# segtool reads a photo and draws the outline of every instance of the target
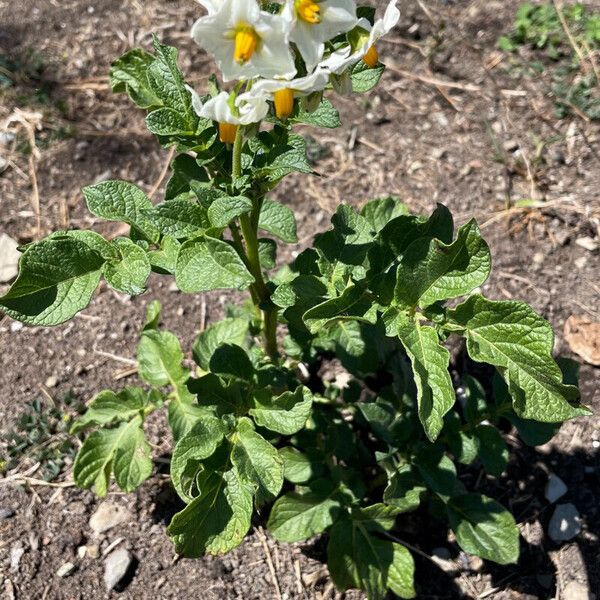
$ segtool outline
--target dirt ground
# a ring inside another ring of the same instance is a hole
[[[401,25],[378,49],[388,68],[380,86],[366,97],[335,97],[344,125],[335,131],[312,131],[321,177],[291,176],[275,194],[297,212],[301,248],[323,227],[340,200],[355,203],[391,193],[399,196],[416,211],[430,211],[438,201],[448,205],[460,224],[475,215],[492,249],[496,269],[483,291],[490,297],[525,299],[550,320],[557,333],[556,354],[573,356],[563,336],[564,321],[573,314],[600,320],[600,269],[598,253],[576,243],[581,237],[600,238],[600,126],[577,115],[557,120],[547,78],[525,76],[494,44],[510,28],[518,2],[513,0],[401,1]],[[115,224],[98,223],[86,210],[79,188],[108,177],[128,179],[160,198],[158,183],[168,155],[144,129],[143,118],[123,97],[110,94],[106,77],[112,60],[131,46],[149,46],[152,32],[181,49],[181,65],[200,91],[211,72],[210,58],[190,41],[188,31],[201,9],[191,0],[48,0],[44,2],[0,0],[0,53],[25,66],[14,87],[0,92],[0,124],[15,113],[38,125],[39,154],[30,158],[11,143],[0,145],[0,154],[9,162],[0,176],[0,230],[23,243],[56,229],[93,227],[107,235],[118,234]],[[340,595],[334,590],[324,566],[324,539],[293,545],[277,544],[262,532],[263,517],[256,518],[254,531],[238,549],[224,557],[177,561],[164,529],[178,504],[160,471],[134,495],[111,492],[108,501],[127,507],[131,518],[123,525],[95,538],[87,522],[100,503],[92,494],[69,487],[31,487],[0,479],[0,509],[13,516],[0,517],[0,596],[19,599],[90,599],[104,596],[103,552],[116,543],[129,549],[136,559],[122,590],[108,595],[115,598],[288,599],[364,598],[357,592]],[[402,537],[427,555],[440,546],[450,549],[454,568],[444,570],[421,555],[415,555],[418,598],[567,599],[600,598],[600,400],[598,368],[583,364],[580,372],[583,401],[594,410],[595,416],[566,423],[552,442],[532,451],[511,436],[512,457],[506,475],[492,485],[498,499],[511,507],[523,532],[520,564],[502,567],[469,558],[459,552],[443,527],[432,527],[427,515],[418,511],[401,522]],[[68,392],[85,402],[101,389],[135,383],[130,371],[145,305],[156,297],[164,303],[164,325],[179,335],[187,351],[203,321],[219,318],[230,296],[218,292],[194,298],[173,291],[169,279],[153,278],[146,294],[131,300],[102,287],[89,309],[69,323],[53,329],[23,328],[0,315],[0,421],[4,429],[14,424],[25,402],[39,396],[46,401]],[[545,533],[554,508],[543,497],[549,472],[558,474],[569,487],[561,502],[573,502],[581,514],[582,532],[569,543],[554,544]],[[170,447],[163,422],[154,422],[155,457],[167,455]],[[74,563],[74,571],[62,579],[56,572],[66,562]],[[538,200],[539,208],[518,208],[520,200]],[[82,555],[81,546],[98,547],[99,556]],[[573,595],[577,582],[585,595]]]

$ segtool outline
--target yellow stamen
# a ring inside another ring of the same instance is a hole
[[[287,88],[278,90],[274,94],[274,101],[276,114],[279,119],[285,120],[292,114],[294,106],[294,93],[292,89]]]
[[[250,60],[255,51],[260,40],[259,36],[253,28],[249,26],[241,26],[236,30],[235,39],[234,60],[239,64],[243,64]]]
[[[377,66],[379,62],[379,55],[376,48],[373,44],[368,50],[362,60],[369,68],[373,68]]]
[[[236,138],[238,127],[237,125],[232,124],[224,122],[219,122],[219,137],[221,142],[229,144],[233,144]]]
[[[320,6],[313,0],[296,0],[295,5],[296,11],[299,17],[304,21],[310,24],[319,24],[321,21]]]

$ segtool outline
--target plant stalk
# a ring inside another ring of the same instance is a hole
[[[263,328],[264,348],[268,356],[275,362],[279,357],[276,334],[277,326],[277,310],[270,300],[270,293],[264,279],[260,262],[257,229],[259,214],[263,201],[254,201],[254,207],[251,214],[241,215],[239,219],[242,236],[244,240],[246,249],[246,263],[256,282],[250,286],[250,291],[254,304],[261,310],[263,319]],[[232,177],[234,181],[240,177],[242,173],[241,163],[243,143],[243,129],[240,125],[237,132],[232,154]]]

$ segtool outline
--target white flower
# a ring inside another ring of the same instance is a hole
[[[244,93],[237,96],[234,101],[228,92],[223,91],[199,107],[194,102],[194,109],[200,108],[197,115],[221,123],[227,123],[233,125],[247,125],[259,122],[265,118],[268,112],[268,105],[265,96],[261,96],[256,94]]]
[[[354,28],[358,21],[356,14],[356,3],[352,0],[287,0],[284,15],[290,16],[293,24],[290,40],[296,44],[305,62],[308,72],[312,71],[322,58],[325,47],[324,43],[339,34],[347,32]]]
[[[296,97],[304,97],[314,93],[323,91],[327,85],[329,80],[329,72],[323,69],[318,68],[312,73],[304,77],[291,80],[271,79],[266,79],[255,82],[248,94],[271,99],[274,103],[275,108],[275,112],[278,118],[285,120],[292,114],[294,107],[294,101]]]
[[[289,48],[290,20],[261,10],[257,0],[204,0],[209,7],[209,14],[199,19],[193,26],[192,36],[196,42],[213,54],[225,81],[250,79],[258,76],[292,78],[296,72],[292,55]]]
[[[383,18],[376,21],[373,26],[365,19],[361,19],[358,24],[358,27],[364,30],[365,34],[360,40],[359,45],[352,53],[351,47],[345,47],[333,53],[320,64],[320,66],[327,69],[336,75],[340,75],[346,71],[348,67],[352,66],[362,60],[372,67],[376,65],[378,61],[378,55],[375,45],[378,39],[387,34],[398,23],[400,16],[400,12],[397,6],[397,0],[391,0],[386,9]]]

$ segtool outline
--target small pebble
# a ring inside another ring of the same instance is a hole
[[[570,540],[578,535],[581,530],[581,519],[577,508],[571,503],[557,505],[548,525],[548,534],[553,541],[557,542]]]
[[[561,597],[565,600],[592,600],[592,595],[589,590],[588,587],[579,582],[575,581],[571,581],[563,589]]]
[[[548,481],[545,488],[545,496],[547,500],[551,503],[555,503],[559,499],[567,493],[568,489],[566,485],[561,478],[554,474],[550,474]]]
[[[72,574],[75,569],[75,565],[71,562],[67,562],[60,566],[56,573],[57,576],[62,578],[67,577],[71,574]]]
[[[51,376],[47,378],[45,382],[45,386],[48,388],[53,388],[57,386],[58,384],[58,378],[55,376]]]
[[[0,508],[0,522],[4,520],[6,520],[14,516],[15,516],[15,511],[13,510],[14,509],[2,507],[4,508]]]
[[[109,591],[115,588],[124,577],[133,561],[133,558],[130,552],[124,548],[120,548],[109,555],[105,561],[104,582],[107,590]]]
[[[597,241],[590,237],[587,236],[576,239],[575,243],[586,250],[593,252],[598,249],[599,245]]]

